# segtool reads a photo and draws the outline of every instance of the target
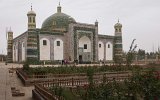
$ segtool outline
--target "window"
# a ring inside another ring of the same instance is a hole
[[[32,21],[31,17],[29,17],[29,23],[33,22]]]
[[[33,17],[33,23],[35,23],[35,17]]]
[[[47,41],[45,40],[43,40],[43,45],[47,45]]]
[[[116,29],[116,32],[118,32],[118,29]]]
[[[87,49],[87,44],[84,44],[84,49]]]
[[[101,44],[99,44],[99,48],[101,48]]]
[[[60,41],[57,41],[57,46],[60,46]]]
[[[110,44],[108,44],[108,48],[110,48]]]

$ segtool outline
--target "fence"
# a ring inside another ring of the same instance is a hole
[[[80,73],[76,74],[47,74],[43,75],[45,74],[37,75],[29,75],[25,74],[22,70],[17,70],[17,74],[20,78],[24,84],[24,85],[28,86],[36,83],[49,82],[51,81],[58,82],[58,81],[63,83],[63,79],[66,83],[71,84],[71,82],[67,82],[67,81],[72,80],[76,80],[78,81],[73,83],[84,83],[86,82],[81,82],[81,80],[87,80],[87,75],[84,73],[78,74]],[[131,75],[131,73],[129,72],[105,72],[101,73],[95,73],[93,76],[96,81],[96,79],[99,80],[101,79],[102,80],[105,75],[107,81],[108,79],[109,81],[113,79],[111,78],[118,79],[122,79],[119,77],[124,77],[124,78],[129,75]],[[97,82],[99,82],[98,80]]]
[[[49,80],[46,82],[38,84],[35,84],[35,89],[33,93],[34,94],[34,98],[38,96],[42,96],[44,98],[42,99],[49,100],[59,100],[59,99],[60,98],[60,100],[63,100],[63,98],[61,97],[57,97],[57,96],[53,94],[54,93],[49,90],[52,87],[58,86],[59,87],[69,87],[74,88],[78,86],[88,86],[89,83],[88,78],[89,77],[84,76],[86,77],[82,76],[84,77],[76,77],[72,78],[74,77],[65,78],[67,77],[63,78],[57,78]],[[93,82],[98,85],[99,84],[103,82],[103,78],[105,77],[107,82],[108,81],[112,81],[114,80],[118,81],[122,81],[129,78],[131,76],[128,74],[122,74],[115,76],[109,76],[105,74],[103,75],[93,76]],[[35,95],[35,92],[39,93],[37,94],[39,95]]]

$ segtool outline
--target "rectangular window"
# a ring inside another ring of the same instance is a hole
[[[110,48],[110,44],[108,44],[108,48]]]
[[[31,17],[29,17],[29,23],[33,22],[32,21]]]
[[[101,48],[101,44],[99,44],[99,48]]]
[[[60,46],[60,41],[57,41],[57,46]]]
[[[84,44],[84,49],[87,49],[87,44]]]
[[[43,45],[47,45],[47,41],[45,40],[43,40]]]

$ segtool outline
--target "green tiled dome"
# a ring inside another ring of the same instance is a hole
[[[76,22],[73,18],[66,14],[61,12],[61,8],[59,5],[57,8],[57,13],[54,14],[49,17],[44,21],[42,25],[42,29],[51,30],[53,30],[55,28],[59,29],[57,28],[61,29],[59,28],[63,29],[63,28],[67,29],[69,24],[69,23],[74,22]]]

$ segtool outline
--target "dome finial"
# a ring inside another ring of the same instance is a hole
[[[10,33],[12,30],[10,25],[10,31],[9,29]]]
[[[31,4],[31,12],[32,10],[32,2]]]
[[[27,16],[33,15],[37,15],[36,14],[33,10],[32,4],[31,2],[30,10],[27,14]]]
[[[98,26],[98,20],[96,18],[95,25],[96,26]]]
[[[60,2],[59,0],[59,6],[57,8],[57,13],[61,13],[61,9]]]
[[[11,25],[8,32],[12,32],[12,30]]]
[[[59,7],[60,5],[60,0],[59,1]]]
[[[119,17],[118,19],[118,24],[119,22]]]

